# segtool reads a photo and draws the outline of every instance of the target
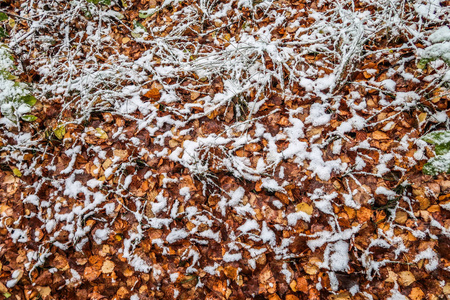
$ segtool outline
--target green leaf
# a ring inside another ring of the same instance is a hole
[[[26,95],[21,98],[22,102],[27,104],[31,106],[31,107],[35,105],[37,101],[37,99],[32,95]]]
[[[134,28],[134,29],[131,33],[131,34],[134,38],[138,38],[142,36],[144,32],[145,34],[147,31],[144,25],[143,25],[139,22],[135,21],[133,22]]]
[[[107,6],[111,5],[111,0],[87,0],[88,3],[99,4],[105,5]]]
[[[0,27],[0,38],[8,37],[9,36],[6,30],[2,27]]]
[[[7,79],[10,80],[17,80],[18,78],[17,76],[13,75],[8,72],[7,75]],[[16,87],[19,87],[20,86],[19,82],[17,82],[13,85]]]
[[[3,293],[3,296],[6,298],[12,297],[10,296],[12,295],[8,292],[4,292],[6,293]]]
[[[419,69],[423,69],[422,70],[426,68],[427,65],[430,61],[430,59],[422,58],[417,64],[417,68]]]
[[[37,118],[36,116],[32,115],[24,115],[20,118],[23,118],[21,119],[28,122],[32,122],[36,120]]]
[[[437,173],[435,169],[432,164],[432,163],[429,162],[425,164],[422,169],[422,172],[427,175],[436,175],[438,172]]]
[[[159,10],[155,8],[153,8],[151,9],[139,11],[139,18],[143,18],[144,19],[151,16]]]
[[[428,143],[436,145],[450,143],[450,131],[437,131],[428,134],[422,137],[422,141],[423,140]]]
[[[449,155],[441,155],[434,157],[427,162],[424,166],[422,170],[424,174],[431,175],[436,175],[440,173],[450,173],[450,159]]]
[[[8,19],[8,18],[7,14],[6,14],[2,12],[0,12],[0,21],[3,21]]]
[[[435,147],[435,151],[437,155],[442,155],[446,154],[450,152],[450,142],[446,143],[437,144]]]

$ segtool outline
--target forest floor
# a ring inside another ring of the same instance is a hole
[[[113,0],[1,0],[0,9],[2,45],[0,59],[0,298],[16,299],[376,299],[445,299],[450,296],[450,178],[446,173],[425,174],[422,169],[440,150],[420,138],[431,132],[449,129],[450,0],[315,1]]]

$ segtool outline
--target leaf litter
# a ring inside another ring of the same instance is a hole
[[[449,1],[361,1],[318,1],[314,2],[256,1],[7,1],[1,7],[14,22],[1,21],[10,34],[3,40],[15,58],[18,80],[29,83],[38,102],[32,104],[33,118],[17,126],[2,115],[0,187],[1,198],[0,291],[5,298],[28,299],[190,299],[196,297],[214,299],[266,298],[271,299],[438,299],[450,293],[449,179],[447,174],[424,175],[421,168],[435,155],[434,148],[420,138],[431,132],[448,129],[448,67],[443,52],[447,42]]]

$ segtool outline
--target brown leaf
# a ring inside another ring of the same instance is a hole
[[[302,292],[306,294],[308,293],[308,283],[305,277],[298,277],[297,280],[297,290]]]
[[[120,287],[116,294],[116,296],[120,299],[125,299],[129,293],[129,292],[126,287],[122,287],[124,286]]]
[[[62,271],[65,271],[69,269],[70,267],[67,260],[64,256],[57,254],[54,259],[53,261],[54,267]]]
[[[386,140],[390,139],[388,135],[385,133],[381,131],[376,131],[372,133],[372,138],[375,140]]]
[[[94,268],[98,270],[100,270],[102,266],[104,258],[98,255],[93,255],[89,257],[89,262],[92,266]]]
[[[232,266],[229,266],[229,265],[224,268],[224,272],[225,276],[233,280],[235,280],[237,278],[238,274],[238,269]]]
[[[7,287],[1,282],[0,283],[0,293],[7,293],[8,291]]]
[[[85,278],[89,281],[93,281],[98,278],[98,277],[101,273],[102,272],[98,269],[93,268],[89,266],[85,268],[84,273],[84,278]]]
[[[272,294],[276,292],[276,281],[274,277],[270,267],[268,263],[261,272],[259,276],[259,289],[260,293],[267,293]]]
[[[322,261],[317,257],[310,257],[309,261],[308,262],[304,267],[305,272],[310,275],[314,275],[318,273],[319,272],[319,268],[318,266]]]

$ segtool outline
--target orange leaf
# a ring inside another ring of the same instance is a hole
[[[143,95],[146,97],[151,99],[158,100],[161,98],[161,95],[158,89],[154,88],[151,89]]]

